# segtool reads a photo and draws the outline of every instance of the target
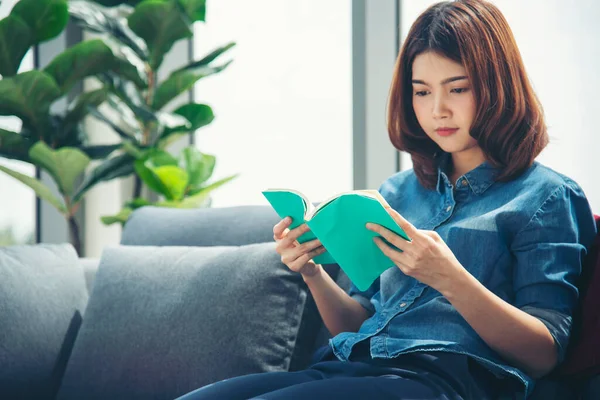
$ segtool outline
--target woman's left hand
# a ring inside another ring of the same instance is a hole
[[[419,230],[394,210],[390,208],[385,208],[392,217],[411,239],[410,242],[382,226],[377,224],[367,223],[367,229],[377,233],[402,251],[395,250],[378,237],[373,238],[375,242],[385,255],[390,258],[403,273],[416,279],[443,294],[452,287],[466,270],[456,258],[451,250],[435,231]]]

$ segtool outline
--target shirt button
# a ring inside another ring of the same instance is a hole
[[[450,212],[452,208],[453,207],[449,206],[446,208],[446,212]]]
[[[464,178],[461,182],[462,187],[463,186],[466,186],[467,184],[466,178],[465,180]]]
[[[405,304],[404,302],[400,304],[400,307],[405,307],[406,306],[406,302]]]

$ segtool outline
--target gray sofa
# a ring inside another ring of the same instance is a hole
[[[0,250],[0,399],[171,399],[211,382],[254,372],[299,370],[310,364],[316,351],[326,345],[329,335],[321,320],[315,305],[300,276],[281,264],[272,239],[272,227],[279,219],[266,205],[245,207],[181,210],[146,207],[136,211],[125,227],[120,246],[105,249],[100,260],[78,259],[70,245],[17,246]],[[535,399],[599,399],[600,395],[598,379],[581,382],[566,382],[544,378],[536,388]],[[343,289],[348,289],[349,281],[336,265],[325,265],[326,270]]]

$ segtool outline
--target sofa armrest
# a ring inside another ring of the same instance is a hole
[[[91,295],[92,290],[94,281],[100,260],[96,258],[79,258],[80,265],[81,265],[84,271],[84,274],[88,295]]]

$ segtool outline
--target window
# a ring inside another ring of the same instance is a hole
[[[5,245],[35,243],[36,198],[34,192],[28,187],[4,173],[0,171],[0,246]],[[35,176],[35,167],[29,164],[0,157],[0,164],[28,175]],[[21,126],[20,118],[0,116],[0,128],[18,132]],[[10,12],[17,0],[7,0],[0,3],[0,18],[5,18]],[[33,56],[31,51],[25,56],[19,71],[25,71],[33,68]]]
[[[541,154],[538,161],[576,180],[585,191],[594,211],[600,213],[600,188],[596,174],[599,169],[597,162],[597,150],[600,146],[600,137],[595,130],[597,116],[600,109],[600,100],[596,94],[600,88],[600,77],[597,72],[600,68],[600,49],[595,38],[600,37],[600,28],[595,17],[600,14],[600,3],[588,0],[567,5],[564,1],[556,0],[517,1],[507,0],[494,0],[494,4],[502,11],[512,29],[524,61],[527,72],[544,109],[550,137],[550,144]],[[421,12],[435,2],[426,0],[402,1],[401,14],[402,37],[406,36],[411,24]],[[402,169],[410,168],[409,157],[402,157]]]
[[[197,59],[217,47],[234,40],[238,44],[221,59],[233,58],[233,63],[222,73],[199,81],[195,88],[195,102],[211,105],[216,116],[214,122],[196,133],[196,145],[201,151],[213,154],[218,158],[213,179],[220,179],[230,174],[241,173],[238,178],[213,192],[214,207],[267,203],[260,191],[269,187],[290,187],[302,191],[313,201],[319,201],[335,193],[352,189],[352,119],[351,0],[324,1],[318,0],[293,1],[265,0],[250,2],[239,0],[208,1],[206,24],[196,24],[194,51]]]

